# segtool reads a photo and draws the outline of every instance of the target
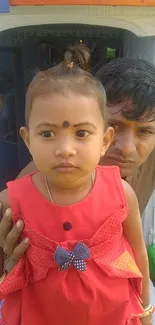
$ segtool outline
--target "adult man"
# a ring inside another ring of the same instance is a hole
[[[132,186],[136,193],[139,203],[141,214],[143,212],[153,191],[155,188],[155,67],[151,64],[145,61],[128,59],[117,59],[104,66],[98,71],[96,75],[101,81],[107,93],[108,109],[108,123],[115,128],[115,137],[113,142],[106,154],[101,163],[105,165],[119,165],[122,177]]]
[[[116,59],[103,67],[98,71],[96,75],[101,81],[107,93],[107,102],[108,120],[109,124],[113,126],[115,130],[115,135],[113,143],[100,163],[106,165],[119,165],[122,177],[131,184],[137,195],[142,214],[155,187],[155,67],[149,63],[141,60],[121,59]],[[23,226],[22,222],[18,222],[10,232],[11,222],[11,217],[8,210],[0,224],[0,245],[4,250],[7,255],[11,256],[7,265],[7,270],[10,271],[17,263],[28,247],[28,241],[23,241],[17,246],[18,240],[22,231]],[[20,176],[35,170],[34,164],[30,163],[22,172]]]

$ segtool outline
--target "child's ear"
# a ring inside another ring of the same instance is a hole
[[[108,149],[112,142],[114,135],[114,129],[112,127],[108,127],[104,134],[103,139],[103,143],[101,151],[101,157],[104,156],[105,153],[107,149]]]
[[[22,137],[23,140],[28,149],[30,150],[30,146],[29,135],[29,131],[27,127],[21,127],[19,132],[21,137]]]

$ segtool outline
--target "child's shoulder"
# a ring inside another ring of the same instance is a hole
[[[27,185],[31,179],[32,173],[31,173],[29,174],[28,174],[20,178],[18,178],[14,180],[7,182],[6,186],[8,187],[6,188],[10,190],[8,191],[21,191],[26,185],[27,187]]]
[[[18,197],[22,195],[24,193],[28,193],[29,190],[32,184],[32,177],[34,173],[30,173],[18,179],[16,179],[12,181],[7,182],[7,188],[9,192],[9,196]]]
[[[135,195],[135,193],[133,189],[130,184],[125,181],[125,180],[121,178],[120,170],[118,166],[97,166],[97,171],[99,171],[102,175],[102,173],[106,175],[111,175],[113,177],[115,175],[119,181],[122,188],[126,196],[129,200]],[[111,179],[114,181],[114,178]]]
[[[114,181],[114,178],[116,182],[120,182],[121,180],[120,170],[118,166],[100,166],[98,165],[96,169],[98,174],[99,176],[100,174],[100,177],[105,179],[106,177],[108,182],[111,178],[111,181]]]
[[[13,193],[13,196],[18,196],[19,193],[21,193],[22,189],[28,182],[28,181],[31,177],[32,173],[27,175],[22,177],[22,178],[11,181],[10,181],[6,184],[7,186],[7,188],[3,190],[0,194],[0,203],[2,204],[3,210],[4,211],[8,208],[10,208],[10,197],[9,192]]]
[[[111,199],[113,200],[117,198],[117,200],[119,199],[123,206],[125,206],[130,207],[135,199],[136,196],[133,189],[132,188],[126,181],[121,178],[120,170],[119,167],[115,166],[99,166],[97,167],[97,171],[100,181],[101,179],[101,184],[110,188],[110,191],[109,191]]]
[[[113,173],[114,172],[119,173],[120,176],[120,170],[118,166],[113,166],[115,165],[111,166],[104,166],[98,165],[97,168],[98,171],[99,169],[102,173],[102,171],[105,172]]]

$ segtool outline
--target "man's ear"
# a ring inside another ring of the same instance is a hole
[[[108,149],[112,142],[114,135],[114,129],[112,127],[108,127],[104,134],[103,141],[103,143],[101,153],[101,157],[104,156],[105,153],[107,149]]]
[[[21,137],[22,137],[23,140],[25,144],[29,150],[30,152],[30,146],[29,135],[29,131],[27,127],[21,127],[19,132]]]

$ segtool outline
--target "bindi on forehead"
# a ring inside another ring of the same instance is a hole
[[[68,128],[70,125],[70,124],[66,119],[62,124],[63,129],[64,128]]]

